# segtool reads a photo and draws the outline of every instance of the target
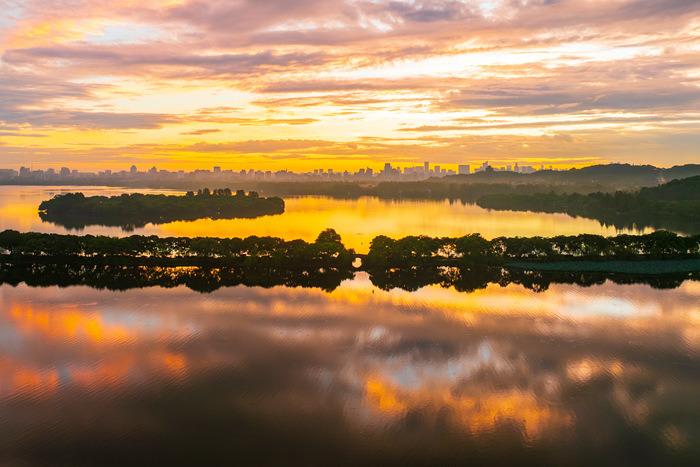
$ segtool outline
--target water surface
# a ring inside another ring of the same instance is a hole
[[[506,211],[489,211],[474,205],[458,202],[426,200],[422,201],[394,201],[368,197],[350,200],[311,196],[285,198],[286,208],[284,215],[266,216],[253,219],[205,219],[189,222],[175,222],[158,225],[149,224],[145,227],[126,232],[119,228],[91,226],[79,231],[67,229],[58,225],[42,222],[37,213],[37,206],[44,200],[64,192],[82,192],[88,195],[112,195],[135,192],[152,193],[178,193],[160,190],[107,188],[103,187],[64,187],[0,186],[0,229],[62,233],[100,234],[118,236],[133,234],[168,236],[208,236],[243,237],[252,235],[281,237],[286,240],[297,239],[313,241],[322,230],[333,227],[341,235],[346,246],[364,252],[368,251],[370,240],[379,234],[397,238],[408,235],[457,236],[478,232],[488,239],[500,236],[548,236],[587,233],[606,235],[621,233],[648,233],[653,230],[618,230],[611,226],[603,226],[596,220],[572,217],[568,215]]]
[[[15,465],[430,465],[699,465],[700,453],[700,281],[660,281],[626,284],[604,281],[588,286],[546,282],[549,288],[473,281],[477,289],[415,285],[416,291],[375,287],[365,272],[322,288],[233,286],[203,294],[185,287],[148,287],[117,291],[72,285],[86,272],[72,271],[63,278],[9,268],[8,284],[0,285],[0,464]],[[565,215],[494,212],[459,203],[429,201],[339,200],[315,197],[288,198],[286,214],[255,219],[207,220],[147,226],[132,233],[166,235],[275,236],[313,240],[324,227],[336,228],[347,245],[365,252],[373,236],[419,234],[453,236],[480,231],[484,236],[618,233],[594,221]],[[63,227],[41,222],[35,208],[58,192],[82,191],[89,195],[158,191],[102,188],[0,187],[0,229],[67,233]],[[119,289],[119,278],[104,274],[88,284]],[[144,284],[169,284],[166,269],[153,276],[143,271]],[[127,235],[121,229],[91,226],[80,233]],[[197,290],[210,290],[205,276],[193,282]],[[32,288],[21,281],[51,286]]]
[[[675,289],[659,290],[646,285],[601,284],[589,287],[555,284],[540,294],[513,283],[504,287],[494,284],[470,294],[432,285],[413,292],[377,289],[362,272],[330,292],[312,288],[230,287],[205,295],[185,288],[165,289],[156,287],[117,292],[80,287],[60,288],[0,287],[0,462],[57,465],[111,464],[378,465],[549,465],[697,465],[700,448],[700,283],[687,281]]]

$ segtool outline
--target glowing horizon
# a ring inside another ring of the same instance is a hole
[[[609,162],[625,162],[663,167],[700,161],[700,3],[686,0],[518,0],[349,0],[339,1],[317,0],[163,0],[144,3],[131,0],[0,0],[0,166],[70,167],[84,170],[121,169],[133,164],[171,169],[221,168],[301,171],[329,167],[342,171],[391,162],[402,166],[429,163],[478,165],[486,159],[499,166],[518,163],[569,168]]]

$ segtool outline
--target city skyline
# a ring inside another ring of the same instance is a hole
[[[700,161],[700,3],[686,0],[562,0],[558,1],[462,0],[329,1],[313,0],[226,1],[166,0],[151,2],[117,1],[0,0],[0,100],[0,158],[5,165],[69,166],[94,171],[131,162],[170,169],[179,168],[254,166],[264,170],[308,171],[320,166],[352,171],[371,165],[436,163],[477,165],[486,159],[500,165],[542,165],[568,168],[608,162],[647,163],[662,167]]]
[[[356,171],[338,170],[331,168],[319,168],[304,172],[283,169],[274,171],[251,168],[243,169],[226,169],[216,165],[208,169],[200,168],[189,171],[160,169],[155,166],[142,170],[133,164],[127,169],[106,169],[98,171],[82,171],[65,166],[58,168],[51,167],[41,168],[22,166],[17,169],[9,168],[0,168],[0,181],[24,180],[51,181],[72,180],[90,178],[108,178],[176,177],[195,176],[224,177],[287,180],[305,180],[322,178],[331,179],[394,179],[421,180],[433,177],[442,177],[456,175],[466,175],[487,171],[526,174],[535,173],[539,169],[532,166],[519,164],[498,166],[486,161],[477,166],[473,166],[465,164],[451,165],[432,164],[427,160],[423,164],[402,167],[388,162],[380,169],[376,170],[372,167],[361,168]],[[547,167],[540,165],[539,170],[558,170],[552,166]]]

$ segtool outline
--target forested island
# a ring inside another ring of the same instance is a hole
[[[243,218],[252,218],[267,215],[283,214],[285,207],[284,200],[278,197],[260,197],[257,192],[233,191],[227,188],[211,190],[204,188],[196,192],[190,191],[183,195],[165,195],[125,194],[110,197],[102,196],[87,197],[80,193],[61,194],[41,203],[39,207],[39,214],[42,220],[54,223],[72,229],[81,229],[89,225],[119,226],[126,230],[132,230],[150,223],[157,224],[179,221],[189,221],[204,218],[220,219]]]
[[[351,269],[355,254],[353,250],[346,249],[337,233],[330,229],[320,233],[315,242],[311,243],[301,240],[286,241],[281,238],[252,236],[245,238],[200,237],[196,238],[146,236],[136,235],[122,238],[105,236],[48,234],[31,232],[25,233],[9,230],[0,233],[0,259],[16,262],[43,263],[178,266],[228,266],[282,268],[298,272],[337,269]]]
[[[544,290],[553,282],[591,285],[610,280],[620,283],[646,283],[656,287],[676,287],[687,279],[700,279],[700,236],[686,237],[662,231],[646,235],[621,235],[614,237],[591,235],[522,238],[502,237],[488,240],[476,234],[455,238],[439,238],[413,236],[397,239],[380,236],[373,238],[368,255],[359,255],[344,246],[340,237],[333,229],[327,229],[312,243],[301,240],[286,241],[275,237],[220,238],[207,237],[194,238],[143,236],[120,238],[87,235],[83,236],[17,232],[9,230],[0,233],[0,283],[16,284],[24,281],[35,285],[85,285],[116,290],[153,286],[172,287],[183,285],[204,292],[227,286],[240,285],[271,287],[276,285],[314,287],[332,290],[359,270],[368,272],[373,283],[382,289],[401,288],[411,291],[433,283],[468,291],[485,287],[490,283],[506,284],[517,283],[534,290]],[[357,269],[356,258],[362,258],[361,267]]]
[[[645,235],[621,235],[610,237],[588,234],[548,237],[500,237],[488,240],[476,234],[455,238],[444,237],[410,236],[399,239],[393,239],[383,236],[374,237],[365,261],[367,267],[386,269],[427,265],[501,265],[525,261],[533,264],[555,262],[670,260],[700,259],[700,235],[688,237],[665,231],[659,231]]]
[[[645,227],[665,228],[693,234],[700,232],[700,175],[679,180],[675,180],[660,186],[642,188],[635,192],[627,192],[619,191],[612,193],[597,192],[588,194],[572,193],[565,194],[552,192],[535,194],[527,193],[509,193],[487,194],[477,199],[477,204],[484,208],[500,210],[510,210],[555,213],[559,212],[575,216],[589,217],[618,228]]]
[[[499,266],[520,262],[537,263],[603,261],[700,260],[700,236],[681,236],[671,232],[660,231],[645,235],[621,235],[610,237],[588,234],[548,237],[500,237],[488,240],[477,233],[455,238],[444,237],[410,236],[398,239],[379,236],[372,239],[368,255],[359,255],[344,246],[340,237],[333,229],[327,229],[312,243],[301,240],[284,240],[280,238],[251,236],[246,238],[133,236],[121,238],[104,236],[25,233],[9,230],[0,233],[0,258],[10,261],[184,266],[261,264],[273,267],[282,266],[289,269],[335,269],[350,268],[356,258],[362,258],[366,269],[387,269],[430,265]]]

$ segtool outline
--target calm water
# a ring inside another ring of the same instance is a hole
[[[619,233],[638,233],[647,231],[621,231],[601,225],[598,221],[558,214],[488,211],[477,206],[445,201],[390,201],[373,198],[362,198],[358,200],[341,200],[311,196],[286,199],[286,212],[278,216],[268,216],[252,219],[216,220],[205,219],[192,222],[176,222],[159,225],[149,225],[130,233],[114,228],[91,226],[79,232],[69,231],[58,225],[42,222],[37,213],[39,203],[59,193],[80,191],[88,195],[114,195],[127,192],[161,193],[165,191],[139,189],[135,190],[92,187],[28,187],[0,186],[0,229],[64,233],[87,233],[120,236],[131,234],[151,234],[165,236],[230,236],[268,235],[291,239],[314,240],[321,231],[330,227],[340,233],[346,245],[360,252],[366,252],[373,237],[382,234],[397,238],[408,235],[459,236],[477,231],[487,238],[502,236],[545,236],[590,233],[608,235]]]
[[[644,284],[554,285],[538,293],[515,284],[490,286],[470,293],[434,285],[411,292],[376,288],[363,272],[329,292],[314,288],[228,287],[206,295],[186,288],[146,288],[117,292],[83,287],[0,286],[0,465],[427,465],[700,465],[700,282],[686,281],[674,289],[656,289]],[[285,215],[253,220],[207,221],[149,226],[139,231],[167,235],[265,235],[313,239],[322,228],[335,227],[350,245],[362,250],[376,233],[398,236],[414,233],[457,235],[478,230],[488,236],[592,232],[615,233],[592,221],[552,215],[490,213],[475,207],[438,202],[387,202],[371,199],[344,201],[310,197],[289,199]],[[36,205],[60,190],[31,187],[1,187],[0,192],[0,228],[62,232],[62,228],[39,221]],[[120,230],[94,227],[85,232],[123,234]],[[115,193],[119,190],[81,189],[93,193]]]
[[[183,288],[150,288],[116,293],[83,287],[59,288],[0,287],[0,463],[153,465],[163,463],[270,465],[499,465],[698,465],[700,446],[700,283],[688,281],[674,290],[657,290],[645,285],[554,286],[539,294],[517,285],[493,286],[470,294],[433,286],[414,292],[377,290],[362,272],[330,293],[317,289],[232,287],[206,295]]]

